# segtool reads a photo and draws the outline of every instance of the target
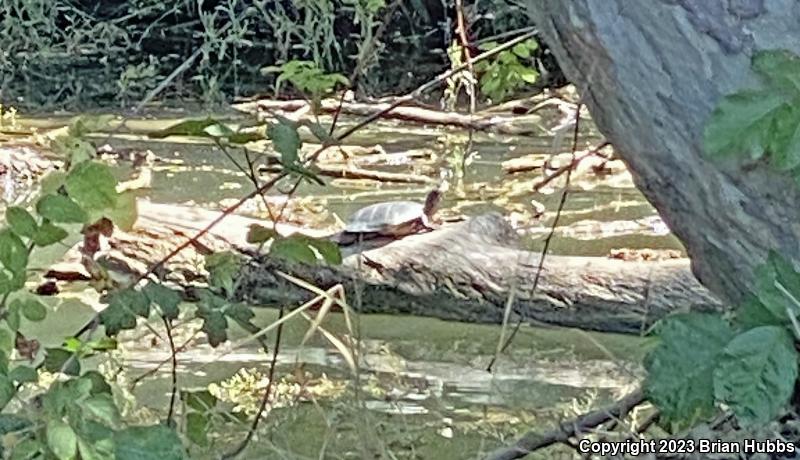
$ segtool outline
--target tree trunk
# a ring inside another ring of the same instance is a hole
[[[710,162],[702,151],[702,131],[713,108],[722,96],[758,82],[749,66],[754,52],[766,49],[785,49],[800,54],[800,11],[795,0],[527,0],[533,18],[566,74],[579,88],[599,129],[615,147],[632,172],[636,183],[685,245],[693,261],[693,271],[700,281],[722,298],[734,302],[742,298],[754,278],[754,268],[763,261],[769,249],[774,249],[796,262],[800,262],[800,192],[790,176],[772,171],[764,164],[745,169],[740,161]]]

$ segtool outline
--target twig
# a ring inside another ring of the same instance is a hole
[[[558,169],[533,186],[533,191],[538,191],[555,179],[559,177],[579,164],[581,161],[590,156],[598,154],[600,150],[610,145],[610,142],[606,141],[579,156],[575,157],[573,151],[573,159],[567,164],[558,168]]]
[[[571,420],[563,421],[552,431],[542,434],[531,431],[522,436],[514,445],[498,449],[487,456],[485,460],[511,460],[524,457],[537,450],[559,443],[567,443],[572,437],[588,431],[610,420],[624,417],[635,407],[643,403],[646,399],[643,391],[638,389],[626,396],[610,407],[590,412]]]
[[[176,424],[173,419],[177,390],[177,351],[174,342],[170,320],[163,316],[162,319],[163,320],[170,350],[172,367],[171,368],[171,394],[167,418],[167,425],[172,427]]]

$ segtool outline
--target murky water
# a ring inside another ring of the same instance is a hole
[[[333,314],[323,325],[334,334],[354,341],[358,336],[364,353],[359,361],[356,380],[341,351],[320,336],[299,347],[308,323],[289,322],[278,362],[278,376],[306,374],[332,388],[340,384],[345,390],[335,395],[316,396],[272,411],[266,423],[270,436],[257,441],[245,458],[362,458],[351,444],[360,440],[381,452],[398,452],[399,458],[474,458],[526,430],[543,427],[558,418],[609,402],[636,384],[642,373],[637,365],[646,349],[641,338],[558,329],[523,327],[510,351],[502,356],[492,374],[484,369],[493,355],[501,332],[498,326],[465,324],[416,317],[361,315],[358,335],[346,329],[341,317]],[[193,204],[220,209],[253,187],[222,151],[204,139],[181,137],[153,140],[143,134],[171,125],[175,120],[132,120],[118,134],[97,134],[94,141],[109,144],[116,151],[152,151],[155,155],[152,186],[138,193],[157,202]],[[681,249],[679,242],[664,228],[653,209],[628,182],[618,183],[584,178],[572,185],[551,249],[551,253],[601,256],[618,247]],[[546,194],[518,193],[503,201],[503,192],[524,189],[541,178],[541,172],[510,176],[503,173],[502,161],[533,153],[549,154],[552,138],[477,135],[473,147],[475,154],[463,177],[463,188],[448,195],[444,207],[470,216],[491,209],[518,212],[517,226],[526,229],[526,246],[539,250],[555,216],[561,189]],[[293,217],[320,215],[313,225],[329,226],[336,221],[327,211],[344,218],[360,206],[397,197],[421,199],[426,191],[424,186],[383,185],[361,181],[332,180],[333,187],[302,186],[298,195],[307,198]],[[213,349],[200,340],[179,354],[178,374],[181,387],[205,388],[247,369],[265,375],[269,358],[253,343]],[[434,154],[422,163],[433,169],[447,165],[448,152],[465,144],[463,133],[445,128],[410,127],[393,123],[381,123],[349,138],[348,145],[381,145],[388,155],[421,148]],[[170,355],[165,344],[143,333],[125,335],[122,358],[130,367],[128,380],[152,369]],[[154,413],[163,413],[171,391],[169,366],[164,366],[132,391],[139,402]],[[67,301],[38,328],[56,344],[93,314]],[[244,430],[244,423],[236,429],[221,429],[218,445],[228,445]],[[541,202],[547,210],[542,219],[527,218],[532,199]],[[21,120],[22,124],[44,128],[64,123],[59,119]],[[260,310],[256,323],[263,326],[276,319],[276,311]],[[120,159],[117,168],[120,179],[128,179],[132,170],[130,162]],[[410,173],[412,166],[385,164],[382,170]],[[247,160],[240,150],[229,151],[234,160],[242,164]],[[244,210],[265,217],[256,204]],[[242,331],[232,336],[233,343],[248,337]],[[366,442],[374,436],[381,442]]]

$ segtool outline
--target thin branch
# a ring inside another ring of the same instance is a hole
[[[590,412],[573,419],[561,422],[554,430],[541,434],[532,431],[525,434],[514,445],[498,449],[487,456],[485,460],[512,460],[524,457],[537,450],[559,443],[568,443],[572,437],[579,435],[611,420],[622,418],[634,408],[647,400],[642,389],[637,389],[610,407]]]
[[[175,425],[173,418],[176,399],[178,389],[177,384],[177,350],[174,342],[170,320],[163,316],[162,319],[164,324],[170,350],[171,358],[171,393],[167,419],[167,425],[171,427]]]
[[[583,103],[579,103],[576,108],[571,152],[572,156],[569,166],[566,171],[565,185],[558,205],[554,219],[549,232],[545,240],[541,253],[531,289],[531,295],[536,292],[550,244],[555,233],[562,212],[565,205],[571,179],[572,171],[572,164],[575,162],[580,123],[580,113]],[[487,366],[487,371],[491,371],[500,354],[506,351],[520,329],[523,322],[524,318],[520,316],[513,330],[501,347],[499,347],[499,352],[492,358]],[[504,319],[509,317],[509,310],[513,308],[513,301],[509,301],[506,307],[507,310]],[[507,323],[505,321],[503,331]]]

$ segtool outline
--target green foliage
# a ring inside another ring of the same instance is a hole
[[[158,307],[162,316],[168,319],[177,319],[179,313],[178,306],[181,300],[180,293],[158,283],[150,282],[145,287],[143,291],[150,302]]]
[[[532,38],[516,45],[509,50],[502,51],[493,58],[479,62],[474,65],[475,71],[480,74],[479,81],[481,92],[495,102],[500,102],[508,96],[526,85],[536,83],[540,75],[530,64],[532,54],[538,47],[538,43]],[[499,46],[495,41],[481,45],[480,49],[487,51]]]
[[[217,398],[211,394],[208,390],[200,390],[196,391],[181,391],[181,398],[185,404],[187,409],[186,418],[186,432],[187,436],[191,442],[199,446],[204,447],[209,444],[208,435],[209,430],[212,421],[213,411],[217,403]]]
[[[800,58],[788,51],[772,50],[755,53],[752,62],[752,68],[761,77],[762,87],[755,89],[747,89],[725,96],[714,110],[706,126],[704,135],[705,151],[713,156],[747,156],[753,161],[766,158],[776,170],[789,172],[796,180],[800,175],[800,88],[797,81],[800,70]]]
[[[761,426],[780,415],[793,394],[798,376],[798,354],[794,334],[800,334],[794,323],[800,311],[800,275],[791,264],[776,253],[771,251],[765,264],[758,268],[758,278],[752,294],[737,309],[733,323],[716,315],[689,314],[677,315],[663,320],[657,329],[661,342],[649,355],[645,363],[648,373],[645,388],[651,400],[662,411],[662,422],[672,430],[685,428],[712,415],[717,404],[724,404],[732,410],[740,424],[748,426]]]
[[[331,265],[341,264],[342,258],[339,246],[330,240],[322,238],[313,238],[305,235],[294,234],[284,238],[272,229],[254,224],[250,226],[247,236],[247,242],[255,244],[262,244],[272,241],[268,255],[292,262],[298,262],[310,264],[316,263],[320,260]]]
[[[740,423],[751,426],[764,425],[778,415],[792,394],[798,374],[798,355],[795,349],[793,338],[785,328],[777,326],[763,326],[748,330],[737,336],[725,347],[724,353],[714,372],[714,394],[718,401],[723,402],[731,408]]]
[[[6,221],[12,231],[21,237],[31,238],[36,233],[37,227],[36,221],[28,211],[15,205],[6,209]]]
[[[187,458],[181,442],[174,430],[160,425],[153,426],[129,427],[114,434],[114,455],[116,460],[182,460]]]
[[[280,155],[280,161],[284,171],[291,175],[314,182],[319,185],[324,185],[324,182],[304,165],[300,157],[300,149],[302,145],[298,131],[299,124],[284,117],[277,116],[277,123],[269,124],[267,128],[267,136],[273,142],[273,147]]]
[[[289,81],[299,92],[306,94],[313,100],[318,100],[335,89],[337,85],[349,85],[348,79],[342,75],[337,73],[326,73],[316,62],[297,60],[292,60],[278,67],[273,66],[262,68],[262,72],[266,74],[275,72],[279,73],[275,85],[275,89],[276,93],[280,92],[280,88],[283,82]]]
[[[205,266],[209,273],[209,284],[212,289],[220,291],[225,295],[232,295],[235,289],[235,277],[239,272],[242,259],[239,255],[232,252],[227,251],[210,254],[205,259]]]
[[[733,336],[732,328],[723,320],[717,316],[698,314],[683,314],[671,317],[661,323],[657,330],[662,342],[648,357],[645,363],[648,373],[645,385],[649,398],[662,410],[662,424],[680,429],[688,426],[712,414],[714,408],[713,385],[713,372],[717,359]]]
[[[37,213],[44,218],[56,223],[85,223],[88,219],[87,213],[74,201],[66,196],[58,194],[48,194],[40,198],[36,207]]]
[[[25,281],[25,272],[28,262],[28,253],[27,249],[20,238],[10,230],[0,230],[0,294],[7,294],[22,288]]]

